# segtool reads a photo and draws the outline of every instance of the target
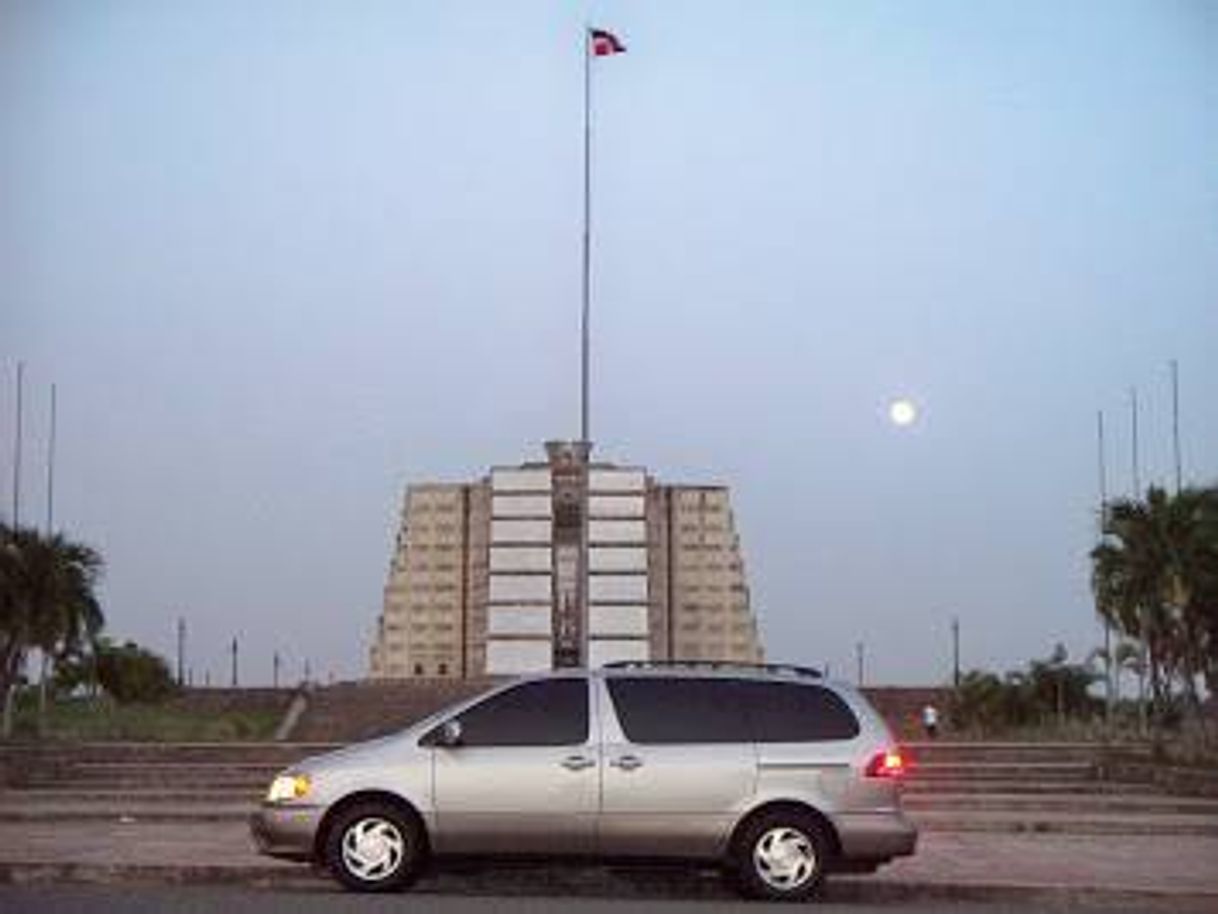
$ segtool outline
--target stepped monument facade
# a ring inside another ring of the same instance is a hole
[[[757,662],[764,657],[751,607],[743,559],[726,486],[660,484],[643,468],[592,461],[586,442],[547,442],[547,460],[493,468],[486,477],[471,483],[423,483],[408,486],[370,658],[370,674],[373,679],[460,678],[515,674],[623,660],[692,659]]]

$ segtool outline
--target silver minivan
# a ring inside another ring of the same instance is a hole
[[[276,777],[250,824],[257,846],[267,855],[324,864],[343,885],[359,891],[390,891],[409,885],[432,856],[461,855],[668,859],[723,863],[745,895],[792,900],[812,895],[828,870],[868,871],[914,850],[917,831],[899,809],[900,782],[906,765],[885,723],[857,690],[804,668],[710,663],[630,662],[590,671],[559,671],[511,682],[434,715],[396,734],[305,760]]]

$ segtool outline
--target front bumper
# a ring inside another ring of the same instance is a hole
[[[318,829],[325,811],[324,807],[300,805],[280,805],[264,803],[250,815],[250,828],[252,836],[259,852],[269,856],[301,861],[313,860],[315,854],[315,842]]]
[[[884,862],[895,857],[912,855],[916,847],[917,829],[900,810],[859,813],[843,813],[832,817],[841,843],[841,855],[844,860]]]

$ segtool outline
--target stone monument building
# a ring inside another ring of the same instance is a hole
[[[743,559],[726,487],[660,484],[643,468],[592,461],[585,442],[549,441],[546,460],[493,468],[485,478],[472,483],[410,485],[407,490],[369,664],[372,679],[459,677],[517,674],[573,666],[594,667],[613,660],[694,659],[757,662],[764,657],[751,607]]]

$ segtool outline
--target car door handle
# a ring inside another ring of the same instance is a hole
[[[626,772],[632,771],[639,768],[643,765],[643,761],[635,755],[625,755],[612,760],[609,764]]]
[[[595,765],[595,761],[585,756],[577,755],[572,755],[564,759],[560,764],[565,768],[571,771],[580,771]]]

